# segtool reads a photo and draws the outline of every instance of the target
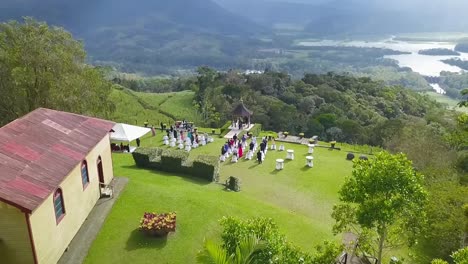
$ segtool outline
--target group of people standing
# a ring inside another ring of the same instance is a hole
[[[231,126],[232,127],[230,128],[243,129],[244,126],[249,127],[250,125],[250,123],[249,123],[247,118],[243,119],[241,119],[233,120]]]
[[[244,153],[247,148],[247,138],[248,138],[245,134],[239,139],[236,133],[232,138],[227,141],[221,148],[221,161],[225,161],[232,153],[233,157],[233,161],[235,162],[244,156]],[[257,157],[257,161],[261,164],[265,158],[267,150],[268,145],[268,141],[265,136],[259,146],[260,147],[256,155]],[[246,159],[252,159],[255,152],[258,148],[257,141],[257,137],[251,137],[250,142],[248,146],[248,151],[246,155]]]
[[[175,126],[170,126],[170,128],[166,129],[166,134],[168,138],[174,138],[178,139],[179,137],[183,142],[187,138],[189,138],[192,144],[196,143],[200,143],[200,138],[198,132],[196,128],[192,130],[192,128],[190,128],[185,131],[182,129],[177,130]],[[205,138],[208,138],[208,136],[205,132]]]

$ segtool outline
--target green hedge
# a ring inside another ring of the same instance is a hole
[[[193,176],[216,182],[219,180],[219,161],[218,157],[214,156],[198,156],[193,162],[192,168],[191,170]]]
[[[229,121],[225,123],[226,124],[222,126],[220,130],[220,136],[218,137],[223,138],[228,132],[229,134],[230,129],[229,128],[232,123]]]
[[[178,173],[192,176],[211,181],[218,181],[219,177],[219,161],[217,157],[213,156],[199,156],[192,160],[189,159],[189,153],[182,150],[155,148],[138,148],[132,155],[138,167],[148,168],[168,172]]]
[[[169,172],[183,173],[185,172],[183,168],[182,167],[182,163],[186,160],[188,159],[189,153],[185,151],[181,150],[170,149],[166,149],[162,152],[161,159],[161,163],[162,165],[161,170]]]
[[[260,124],[255,124],[253,128],[249,131],[254,137],[258,137],[260,134],[262,130],[262,125]]]

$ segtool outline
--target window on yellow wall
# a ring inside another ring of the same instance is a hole
[[[55,191],[54,196],[54,200],[53,198],[55,214],[57,224],[62,220],[65,215],[65,210],[63,197],[62,190],[59,188]]]
[[[85,159],[82,163],[81,168],[81,174],[83,189],[85,189],[89,183],[89,177],[87,163]]]

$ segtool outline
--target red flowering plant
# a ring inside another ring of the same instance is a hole
[[[144,215],[140,221],[140,230],[150,234],[160,235],[162,234],[166,234],[170,232],[174,232],[176,228],[176,212],[158,214],[154,213],[145,212]]]

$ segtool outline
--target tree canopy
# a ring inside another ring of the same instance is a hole
[[[347,178],[339,193],[341,204],[334,206],[332,217],[337,221],[334,227],[335,232],[340,232],[348,230],[352,227],[358,227],[355,231],[370,237],[375,236],[377,242],[368,244],[369,248],[375,247],[375,253],[379,264],[382,263],[383,250],[385,245],[397,236],[412,239],[420,230],[421,225],[425,219],[423,209],[426,202],[427,194],[423,186],[423,176],[414,171],[411,161],[403,154],[392,155],[386,152],[381,152],[371,159],[354,161],[352,176]]]
[[[81,42],[75,40],[70,33],[61,28],[51,27],[44,23],[37,22],[31,18],[25,18],[23,23],[14,21],[7,23],[0,24],[0,94],[0,124],[4,124],[17,118],[39,107],[44,107],[84,114],[104,116],[112,110],[112,104],[108,101],[108,96],[111,91],[112,84],[104,79],[102,73],[97,69],[85,64],[86,53]]]
[[[388,86],[365,77],[357,78],[350,75],[329,73],[324,75],[310,74],[305,74],[302,80],[293,80],[288,74],[281,72],[268,71],[262,74],[244,74],[236,71],[220,72],[202,66],[198,71],[197,80],[193,84],[193,89],[196,93],[195,102],[207,121],[215,121],[219,127],[232,118],[232,111],[242,98],[246,107],[254,112],[252,118],[253,122],[261,123],[264,129],[276,131],[287,131],[293,134],[304,133],[307,138],[316,135],[325,140],[340,140],[351,143],[382,145],[384,137],[391,120],[413,116],[422,117],[431,110],[441,107],[429,98],[399,86]]]

